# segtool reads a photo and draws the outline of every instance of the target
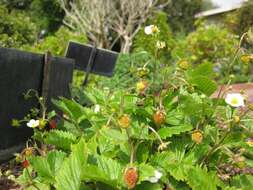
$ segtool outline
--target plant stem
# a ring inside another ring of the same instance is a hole
[[[132,165],[134,161],[134,158],[135,148],[133,143],[131,143],[131,150],[130,161],[130,165]]]
[[[155,57],[154,64],[153,79],[153,86],[154,90],[156,85],[155,84],[157,75],[157,71],[158,57],[158,50],[155,50]]]
[[[241,48],[242,43],[245,37],[248,33],[249,32],[244,32],[246,33],[243,33],[238,44],[238,46],[236,50],[235,49],[235,54],[233,59],[228,66],[228,70],[227,74],[229,75],[231,73],[232,67],[235,62],[237,57],[238,57],[238,54]]]
[[[128,143],[130,147],[130,165],[132,165],[134,161],[135,150],[134,141],[133,143],[130,137],[129,131],[127,130],[126,130],[128,138]]]
[[[160,136],[152,127],[148,126],[148,127],[157,137],[161,144],[163,144],[163,142]]]
[[[29,179],[30,182],[32,186],[36,188],[37,190],[41,190],[34,184],[31,174],[30,176],[30,173],[28,169],[27,167],[26,170],[26,171],[28,175]]]
[[[216,150],[216,149],[220,147],[220,146],[224,141],[230,132],[230,130],[229,130],[225,133],[224,134],[222,138],[221,138],[219,142],[214,145],[208,152],[204,158],[202,159],[201,164],[201,165],[205,163],[208,158],[209,160],[209,158]]]

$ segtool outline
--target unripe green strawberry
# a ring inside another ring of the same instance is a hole
[[[121,128],[126,129],[130,126],[131,122],[131,121],[130,117],[126,114],[125,114],[119,118],[118,123]]]
[[[181,60],[177,63],[179,68],[183,70],[187,70],[190,66],[189,62],[185,60]]]
[[[233,119],[234,123],[238,124],[240,121],[240,117],[238,116],[233,116]]]
[[[192,142],[193,140],[196,144],[200,144],[201,143],[203,139],[203,135],[202,135],[201,131],[197,130],[193,132],[191,136],[192,138]]]

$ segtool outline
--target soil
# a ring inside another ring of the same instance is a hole
[[[9,163],[4,163],[0,165],[0,171],[2,172],[2,176],[0,176],[0,190],[22,190],[22,188],[17,184],[6,176],[4,175],[9,169],[10,174],[16,176],[14,177],[18,177],[21,173],[22,172],[22,168],[21,166],[16,164],[13,162],[7,162]]]
[[[247,100],[249,103],[253,103],[253,83],[239,83],[241,84],[236,84],[230,85],[231,87],[231,89],[227,92],[224,94],[229,93],[240,93],[242,90],[244,93],[245,96],[246,94]],[[216,90],[216,92],[211,96],[214,98],[218,97],[219,94],[223,94],[224,92],[224,88],[225,90],[224,86],[220,86],[218,90]]]

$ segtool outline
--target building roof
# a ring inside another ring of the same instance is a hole
[[[246,1],[248,0],[231,1],[229,3],[225,4],[226,3],[222,4],[216,4],[214,3],[218,0],[212,0],[214,4],[215,5],[219,7],[210,10],[204,11],[201,12],[196,14],[195,17],[195,18],[206,17],[214,15],[221,14],[223,13],[232,11],[237,9],[241,7],[245,1]]]

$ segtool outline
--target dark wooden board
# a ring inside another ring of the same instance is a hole
[[[55,57],[51,57],[51,68],[49,74],[49,87],[47,103],[49,109],[54,109],[53,104],[52,106],[51,100],[52,98],[56,98],[60,96],[70,98],[70,91],[69,87],[72,80],[74,67],[74,60],[72,59]]]
[[[117,59],[118,55],[118,53],[111,51],[103,49],[98,48],[97,47],[96,52],[94,59],[94,63],[91,69],[91,73],[110,77],[113,76],[113,73]],[[75,68],[83,71],[87,71],[87,68],[88,62],[92,52],[93,46],[80,44],[80,43],[73,42],[69,42],[68,48],[66,52],[66,57],[71,58],[75,60]]]
[[[25,142],[32,133],[32,130],[25,126],[21,126],[18,128],[11,127],[11,123],[12,119],[22,119],[29,111],[33,107],[38,107],[37,100],[33,99],[25,100],[23,94],[27,92],[29,89],[33,89],[41,93],[42,88],[44,61],[44,55],[26,52],[13,49],[0,48],[0,151],[14,147]],[[49,108],[52,108],[51,99],[60,96],[70,97],[69,84],[72,79],[74,64],[74,60],[70,59],[51,57],[51,68],[49,74],[48,99],[47,103]]]

